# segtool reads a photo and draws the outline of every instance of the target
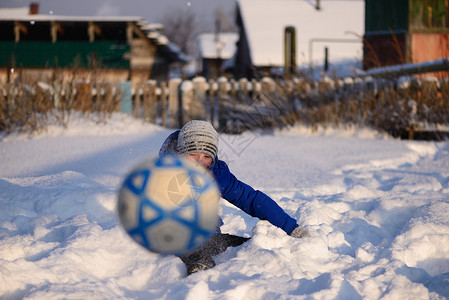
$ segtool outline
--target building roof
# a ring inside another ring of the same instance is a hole
[[[236,33],[221,33],[217,34],[213,33],[202,33],[198,38],[199,45],[200,51],[202,58],[211,59],[221,58],[222,59],[230,59],[234,54],[236,50],[236,43],[240,36]]]
[[[140,28],[147,36],[147,38],[151,41],[158,47],[159,51],[169,58],[172,61],[177,61],[186,63],[190,60],[188,56],[181,50],[179,46],[169,41],[169,40],[166,36],[162,34],[163,29],[163,25],[159,23],[148,23],[144,20],[142,20],[137,22],[137,24]]]
[[[329,1],[321,0],[321,10],[315,10],[315,1],[305,0],[237,0],[247,37],[251,53],[252,63],[257,66],[282,66],[284,62],[284,31],[286,26],[294,26],[296,30],[296,59],[298,65],[309,65],[312,61],[322,63],[324,59],[324,47],[328,46],[330,58],[334,60],[361,59],[363,54],[362,47],[362,38],[364,30],[364,1],[341,1],[335,0]],[[337,39],[342,40],[349,40],[344,42],[336,42]]]
[[[20,7],[16,8],[1,8],[0,11],[0,18],[3,16],[10,16],[8,17],[21,16],[28,15],[29,11],[29,8],[27,7]]]
[[[147,38],[157,46],[159,51],[171,61],[189,62],[189,58],[181,50],[178,46],[170,42],[168,38],[161,33],[163,29],[163,25],[158,23],[149,24],[142,17],[136,16],[71,16],[47,14],[29,14],[29,7],[24,7],[22,8],[14,8],[10,9],[4,8],[0,8],[0,22],[9,22],[14,21],[35,23],[33,22],[93,22],[97,23],[104,22],[133,22],[146,34]]]
[[[123,21],[138,22],[143,20],[143,17],[133,16],[68,16],[64,15],[44,14],[30,14],[30,7],[19,7],[17,8],[0,8],[0,21],[45,21],[52,21],[81,22],[87,22],[91,21],[98,22],[125,22]]]
[[[125,21],[133,22],[137,22],[143,19],[141,17],[131,16],[74,16],[52,15],[44,15],[40,14],[32,15],[7,15],[0,12],[0,21],[23,21],[28,22],[35,21],[52,22],[50,21],[81,22],[90,22],[88,21],[97,22],[127,22]],[[4,9],[0,9],[1,12]]]

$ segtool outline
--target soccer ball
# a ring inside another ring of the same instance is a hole
[[[217,185],[211,174],[203,167],[183,157],[172,155],[167,155],[145,161],[127,175],[120,189],[118,199],[118,212],[121,223],[128,234],[138,243],[149,250],[157,253],[181,255],[198,248],[215,232],[219,221],[218,212],[220,193]]]

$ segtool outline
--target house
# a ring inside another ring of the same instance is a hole
[[[161,33],[162,29],[161,25],[146,23],[141,17],[92,17],[45,15],[38,14],[38,4],[31,4],[30,9],[23,8],[15,9],[0,9],[0,25],[2,32],[0,39],[0,77],[4,80],[18,70],[23,74],[42,77],[51,77],[55,69],[66,71],[75,70],[88,73],[94,71],[102,73],[102,78],[107,78],[115,80],[130,80],[134,83],[145,81],[151,78],[156,79],[167,79],[170,66],[187,62],[187,57]]]
[[[394,1],[384,0],[365,0],[366,6],[364,45],[364,57],[363,61],[365,70],[376,67],[409,63],[419,63],[449,57],[449,6],[448,1],[440,0],[430,0],[426,1],[416,0],[398,0]]]
[[[206,78],[217,78],[225,74],[227,65],[233,64],[232,60],[236,50],[236,43],[239,37],[237,33],[231,33],[233,32],[225,33],[218,32],[216,33],[204,33],[199,35],[198,40],[199,48],[202,64],[202,76]]]
[[[240,32],[240,38],[237,44],[237,50],[235,58],[235,73],[237,77],[252,77],[256,73],[266,74],[276,69],[295,72],[297,67],[303,68],[317,66],[324,66],[326,55],[331,68],[336,67],[339,63],[358,62],[362,61],[362,38],[364,30],[364,1],[342,1],[334,0],[330,1],[294,0],[237,0],[237,22]]]

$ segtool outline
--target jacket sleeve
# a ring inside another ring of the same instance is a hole
[[[159,156],[161,156],[167,154],[176,154],[177,152],[177,143],[178,137],[180,130],[177,130],[169,135],[164,142],[161,147],[159,151]]]
[[[226,163],[219,160],[212,170],[215,177],[223,198],[252,216],[260,219],[269,221],[272,224],[284,230],[289,235],[298,225],[295,219],[291,218],[275,201],[261,191],[255,190],[250,186],[238,180],[230,171]]]

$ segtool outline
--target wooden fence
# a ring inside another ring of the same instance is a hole
[[[204,119],[210,121],[219,129],[226,132],[239,132],[246,129],[270,127],[281,127],[299,122],[307,124],[337,125],[347,123],[356,123],[370,126],[390,132],[413,132],[425,130],[424,124],[449,124],[449,81],[433,78],[420,80],[413,77],[402,77],[389,79],[381,78],[350,78],[335,80],[312,81],[299,78],[276,80],[267,77],[260,80],[229,80],[221,77],[217,82],[199,77],[189,81],[174,80],[159,85],[154,81],[148,81],[133,91],[133,112],[137,118],[143,118],[148,121],[170,127],[180,127],[186,122],[193,119]]]
[[[69,113],[72,109],[84,112],[96,112],[105,119],[110,112],[117,111],[128,113],[149,122],[172,128],[179,128],[186,122],[193,119],[203,119],[209,121],[222,132],[237,133],[249,129],[286,126],[299,122],[313,127],[318,125],[329,126],[352,124],[367,126],[386,131],[394,135],[413,134],[435,125],[443,125],[447,127],[449,123],[449,80],[419,80],[413,77],[387,78],[352,78],[315,81],[305,78],[263,78],[259,80],[230,80],[223,78],[216,80],[207,80],[201,76],[190,80],[173,79],[167,82],[158,82],[150,80],[132,88],[128,81],[117,85],[105,82],[75,80],[57,81],[50,84],[39,82],[18,82],[0,83],[0,131],[7,131],[28,123],[31,130],[45,125],[45,112],[60,111]]]
[[[258,128],[273,125],[281,126],[286,123],[293,124],[294,120],[287,117],[292,112],[291,91],[285,93],[282,97],[274,96],[277,89],[275,80],[268,78],[264,78],[260,81],[243,79],[237,81],[224,78],[208,81],[202,77],[197,77],[190,81],[182,81],[178,79],[172,79],[168,83],[162,81],[159,86],[156,81],[148,81],[132,90],[133,115],[137,118],[142,118],[149,122],[158,123],[163,126],[172,127],[180,127],[186,122],[193,119],[201,119],[208,120],[221,130],[234,132],[246,129]]]

